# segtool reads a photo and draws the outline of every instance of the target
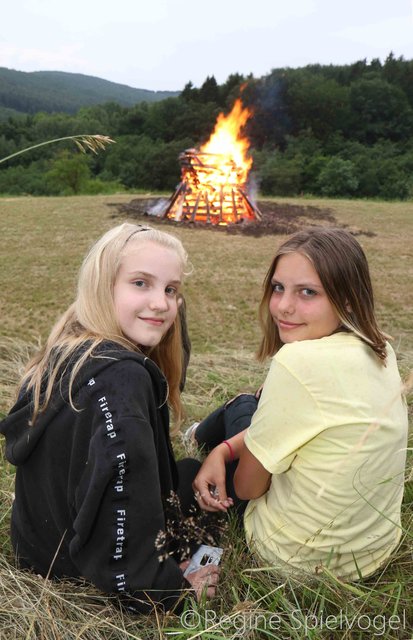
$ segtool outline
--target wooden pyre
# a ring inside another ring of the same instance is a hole
[[[164,217],[177,221],[200,222],[211,224],[226,225],[236,223],[261,221],[261,214],[248,197],[246,184],[241,182],[240,176],[241,172],[232,159],[216,154],[202,152],[196,149],[189,149],[180,154],[179,158],[181,165],[181,181],[165,208]]]

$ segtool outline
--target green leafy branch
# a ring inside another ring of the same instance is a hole
[[[12,154],[0,159],[0,164],[9,160],[19,155],[46,145],[58,142],[69,140],[75,143],[75,144],[82,153],[85,153],[89,150],[96,154],[101,150],[105,149],[108,144],[115,143],[110,137],[98,134],[93,135],[85,134],[69,136],[54,139],[43,142],[37,144],[18,151]]]

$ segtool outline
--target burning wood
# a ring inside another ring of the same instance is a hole
[[[181,163],[181,181],[166,207],[164,217],[177,221],[200,222],[223,225],[261,220],[261,215],[248,196],[247,187],[248,174],[252,164],[252,159],[248,157],[249,141],[241,137],[240,131],[252,113],[242,107],[241,101],[237,100],[229,116],[219,115],[215,129],[209,141],[199,149],[189,149],[178,156]]]

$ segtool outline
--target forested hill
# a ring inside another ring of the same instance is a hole
[[[178,95],[179,91],[155,91],[133,88],[129,86],[112,82],[95,77],[81,74],[53,71],[23,72],[0,67],[0,113],[7,117],[13,113],[33,114],[40,111],[48,113],[59,112],[74,114],[81,108],[109,102],[115,102],[123,106],[132,106],[142,101],[153,102]]]

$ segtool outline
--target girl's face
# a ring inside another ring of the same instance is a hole
[[[123,258],[114,284],[114,303],[116,317],[124,335],[131,341],[139,346],[156,347],[173,323],[178,312],[177,295],[181,284],[182,270],[180,259],[174,250],[157,244],[153,242],[137,243],[135,251],[132,244],[128,252]]]
[[[313,265],[308,258],[297,252],[281,255],[278,261],[272,279],[273,292],[269,304],[269,309],[274,322],[278,328],[280,338],[283,343],[321,338],[332,334],[340,324],[339,317],[329,300]]]

